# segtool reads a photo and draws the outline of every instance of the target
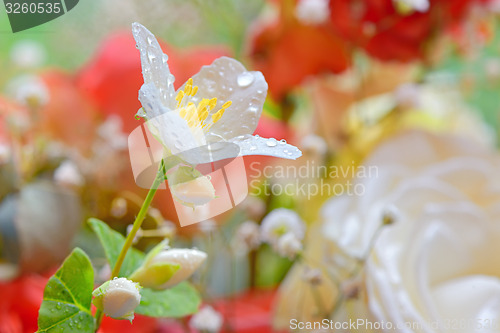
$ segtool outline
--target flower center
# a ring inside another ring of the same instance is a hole
[[[228,107],[233,103],[230,101],[225,102],[220,109],[215,112],[214,111],[217,104],[217,98],[208,99],[204,98],[197,104],[190,101],[196,94],[198,90],[198,86],[193,86],[193,81],[191,77],[187,82],[184,89],[179,91],[175,99],[177,102],[177,112],[186,122],[193,133],[199,133],[203,134],[208,132],[212,125],[218,122]]]

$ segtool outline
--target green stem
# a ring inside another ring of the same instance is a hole
[[[128,234],[123,247],[122,248],[111,274],[111,279],[118,277],[120,270],[127,254],[133,243],[133,241],[142,224],[144,220],[147,215],[149,208],[158,188],[165,179],[165,167],[163,159],[160,164],[160,167],[153,183],[149,191],[133,224],[133,227],[130,233]],[[98,310],[96,312],[96,333],[99,328],[102,320],[103,315],[102,311]]]

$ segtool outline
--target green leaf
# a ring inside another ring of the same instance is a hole
[[[98,237],[103,247],[111,269],[113,269],[118,258],[121,250],[125,242],[125,239],[123,235],[111,229],[106,223],[94,218],[90,218],[88,222]],[[119,277],[127,277],[139,267],[143,261],[145,256],[141,251],[131,248],[128,252],[119,273]]]
[[[94,333],[95,323],[91,313],[91,303],[93,287],[94,272],[89,258],[81,249],[76,248],[64,262],[55,275],[50,278],[45,288],[44,293],[43,301],[39,311],[38,326],[38,333],[52,332],[79,333]]]
[[[153,317],[167,317],[174,318],[183,317],[197,312],[201,302],[201,299],[196,289],[189,282],[183,282],[172,288],[161,291],[153,291],[155,290],[145,288],[141,290],[141,301],[140,306],[136,308],[135,313]]]

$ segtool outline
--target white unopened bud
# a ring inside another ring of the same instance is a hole
[[[278,239],[278,243],[276,246],[276,250],[280,256],[285,257],[291,260],[298,254],[302,251],[302,244],[298,238],[293,233],[289,232]]]
[[[76,165],[71,161],[67,160],[62,163],[54,172],[54,180],[61,185],[70,186],[80,186],[84,184],[84,180]]]
[[[117,197],[112,201],[111,206],[110,212],[111,216],[115,217],[116,218],[120,218],[124,216],[127,212],[127,200],[122,197]]]
[[[239,226],[233,239],[231,244],[233,249],[237,254],[242,255],[246,255],[250,251],[255,249],[259,246],[261,242],[260,237],[260,229],[258,224],[252,221],[246,221]]]
[[[140,283],[144,287],[160,290],[170,288],[187,279],[196,271],[207,258],[207,253],[193,249],[166,249],[158,252],[152,250],[153,253],[146,259],[145,263],[130,276],[132,280]]]
[[[45,62],[46,58],[46,51],[43,46],[39,43],[31,40],[23,40],[14,44],[12,48],[10,53],[11,61],[18,66],[24,68],[35,68],[41,66]]]
[[[322,155],[326,154],[328,148],[326,143],[324,139],[321,137],[317,135],[313,134],[309,134],[302,139],[301,143],[301,147],[304,152],[322,156]]]
[[[277,252],[283,257],[287,257],[291,260],[295,258],[297,254],[299,254],[302,250],[302,245],[300,240],[292,233],[287,233],[279,238],[276,247]]]
[[[141,288],[138,283],[133,282],[125,278],[116,278],[106,282],[93,292],[94,299],[93,300],[93,304],[106,315],[115,319],[124,319],[132,321],[134,317],[134,310],[140,303],[141,298],[140,291]]]
[[[202,176],[191,180],[170,186],[171,191],[175,199],[181,203],[187,206],[191,207],[200,206],[205,204],[209,202],[216,197],[215,194],[215,190],[210,180],[207,176]]]
[[[300,22],[305,25],[319,25],[326,22],[328,19],[330,14],[329,7],[329,0],[299,0],[295,9],[295,15]]]
[[[210,306],[205,306],[198,311],[195,315],[193,315],[190,321],[190,326],[193,328],[202,332],[217,333],[219,332],[222,326],[223,322],[223,318],[221,314],[215,310]]]

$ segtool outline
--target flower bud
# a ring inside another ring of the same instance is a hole
[[[292,233],[287,233],[279,238],[276,247],[277,253],[284,257],[288,257],[292,261],[296,256],[298,254],[302,251],[302,245],[299,239]]]
[[[205,260],[207,256],[204,252],[193,249],[164,249],[165,245],[163,242],[149,253],[143,265],[136,270],[130,277],[134,281],[139,282],[141,286],[157,290],[161,290],[169,288],[189,278],[201,265]]]
[[[138,283],[133,282],[125,278],[115,278],[115,279],[108,281],[103,284],[93,292],[94,299],[93,300],[93,304],[106,315],[115,319],[125,319],[131,321],[134,319],[134,309],[140,304],[141,296],[139,292],[141,288]]]
[[[169,182],[171,192],[175,199],[184,205],[190,207],[200,206],[205,204],[215,198],[215,190],[209,178],[209,177],[201,175],[196,169],[189,167],[184,166],[180,167],[167,177]]]
[[[215,333],[219,332],[222,327],[223,323],[223,316],[218,312],[211,307],[207,305],[201,309],[194,315],[192,317],[189,323],[191,327],[199,331],[204,332]]]

